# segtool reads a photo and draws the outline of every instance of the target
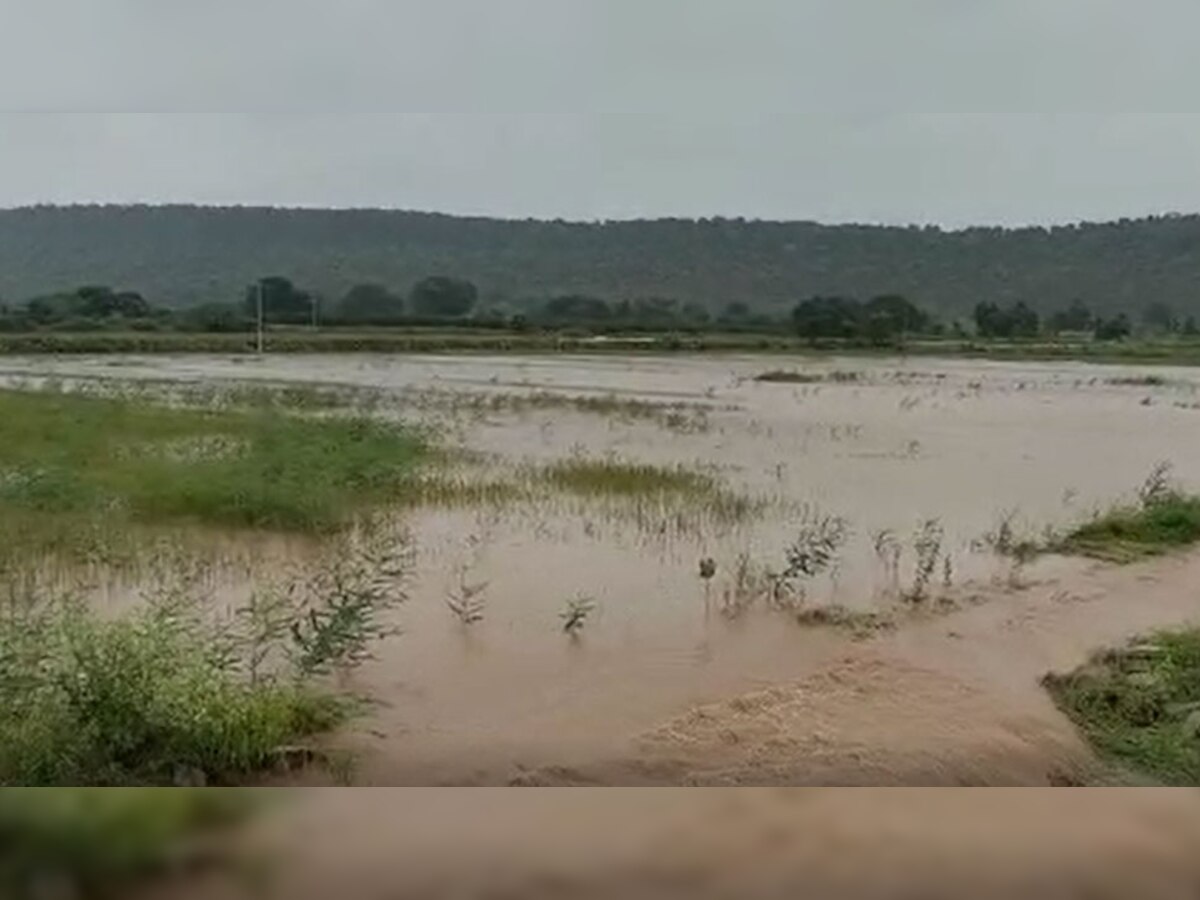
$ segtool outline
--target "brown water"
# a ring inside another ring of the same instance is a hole
[[[801,366],[808,372],[857,372],[855,381],[802,385],[758,383],[752,377],[765,370],[802,368],[795,360],[764,357],[418,357],[372,356],[164,357],[3,359],[0,374],[26,380],[44,377],[296,382],[382,388],[388,397],[376,413],[430,421],[499,470],[574,455],[712,467],[732,490],[769,501],[762,515],[733,524],[716,521],[701,508],[648,509],[635,517],[563,499],[507,509],[425,510],[410,516],[418,559],[410,599],[399,614],[404,635],[385,645],[355,680],[382,703],[347,741],[362,754],[359,779],[372,783],[644,781],[787,781],[779,760],[815,749],[777,721],[786,715],[822,716],[861,747],[903,731],[906,689],[928,712],[975,709],[1009,695],[1047,731],[1045,753],[1069,768],[1080,750],[1027,689],[1050,661],[1076,659],[1075,619],[1054,620],[1061,595],[1083,585],[1104,594],[1107,575],[1089,563],[1049,558],[1021,576],[1032,587],[1015,598],[995,583],[1007,577],[1007,565],[972,547],[1008,511],[1031,529],[1073,521],[1133,490],[1158,460],[1171,460],[1181,482],[1199,484],[1200,373],[1155,367],[1161,386],[1111,385],[1145,370],[1068,364],[1009,364],[921,359],[831,360]],[[731,620],[715,609],[741,554],[777,569],[804,504],[846,518],[852,531],[837,568],[810,586],[808,603],[867,608],[885,603],[891,579],[872,547],[874,533],[888,528],[906,545],[900,580],[912,582],[912,535],[920,520],[938,518],[952,562],[950,597],[989,601],[965,612],[912,625],[868,647],[856,646],[845,632],[800,627],[789,617],[761,608]],[[455,396],[542,394],[610,396],[702,408],[704,425],[683,429],[563,408],[481,412],[453,401]],[[741,725],[680,726],[682,712],[737,695],[755,696],[776,730],[761,732],[762,717],[733,743]],[[1116,637],[1144,623],[1110,604],[1065,604],[1096,639]],[[445,598],[462,582],[484,584],[484,621],[467,629],[449,613]],[[597,606],[577,641],[564,636],[558,615],[575,596],[593,597]],[[1190,607],[1173,584],[1162,591],[1173,600],[1144,624],[1188,615]],[[864,698],[875,731],[837,716]],[[769,692],[782,683],[809,684],[807,705]],[[714,556],[720,569],[707,592],[696,573],[700,557]],[[937,781],[937,767],[917,766],[890,780]],[[1006,644],[1004,622],[1023,615],[1031,625]],[[984,722],[967,716],[958,731],[989,735]],[[1005,658],[1029,654],[1038,648],[1014,676]],[[838,780],[840,769],[816,770],[807,780]],[[898,768],[863,764],[879,781]]]
[[[1193,900],[1200,891],[1200,805],[1191,791],[1102,790],[1069,792],[1002,790],[938,790],[534,791],[383,790],[306,792],[238,841],[241,848],[266,849],[275,863],[252,891],[236,879],[218,878],[171,886],[150,896],[212,900],[253,897],[308,898],[496,900],[503,898],[819,898],[959,900],[965,896],[982,900]]]

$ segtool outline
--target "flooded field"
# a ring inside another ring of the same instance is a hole
[[[780,769],[780,759],[837,755],[852,739],[865,780],[954,781],[957,764],[920,749],[921,736],[949,724],[959,751],[1007,755],[1005,763],[979,762],[977,781],[1032,782],[1047,757],[1069,769],[1082,750],[1046,700],[1029,691],[1049,664],[1070,664],[1100,641],[1200,612],[1200,604],[1176,588],[1194,574],[1195,562],[1175,560],[1113,572],[1096,562],[1050,556],[1025,566],[996,554],[997,543],[1064,526],[1131,494],[1158,462],[1170,461],[1181,484],[1200,485],[1200,374],[1195,370],[889,359],[804,361],[764,357],[296,356],[240,357],[4,358],[0,374],[9,384],[80,389],[140,383],[168,393],[182,385],[321,386],[374,415],[427,425],[450,453],[445,467],[464,483],[508,486],[397,512],[412,537],[413,575],[395,623],[401,629],[352,678],[377,704],[338,742],[355,751],[357,782],[380,784],[836,781],[845,773],[827,759],[805,774]],[[257,557],[260,570],[305,550],[283,541]],[[1119,591],[1159,592],[1162,603],[1150,609],[1117,602]],[[225,575],[221,591],[233,597],[253,558]],[[884,760],[863,749],[883,743],[906,761]],[[778,692],[781,684],[808,685],[803,702]],[[1028,747],[1037,747],[1038,761],[1022,769]]]

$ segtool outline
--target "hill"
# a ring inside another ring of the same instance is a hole
[[[1172,216],[1047,228],[943,230],[935,227],[898,227],[713,219],[671,219],[590,223],[475,218],[407,211],[171,206],[79,206],[0,209],[0,297],[11,303],[82,284],[108,284],[143,293],[151,302],[178,307],[208,301],[236,301],[248,283],[263,275],[280,274],[330,297],[339,297],[356,282],[376,282],[401,291],[429,274],[443,273],[475,281],[485,302],[523,306],[523,300],[567,293],[590,294],[609,299],[661,296],[702,303],[715,310],[742,300],[755,312],[784,313],[799,299],[818,294],[865,296],[901,292],[944,317],[968,317],[976,302],[1025,303],[1045,314],[1079,296],[1098,313],[1139,312],[1153,302],[1170,304],[1178,313],[1200,314],[1200,216]]]

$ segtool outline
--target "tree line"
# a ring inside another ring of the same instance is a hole
[[[969,320],[945,321],[900,293],[884,293],[863,301],[844,295],[816,296],[796,302],[783,316],[755,312],[745,301],[730,301],[716,311],[699,302],[660,297],[610,299],[582,294],[566,294],[499,305],[482,301],[478,287],[470,280],[444,275],[424,276],[405,292],[374,282],[358,283],[332,301],[317,291],[305,288],[282,276],[265,276],[246,286],[239,301],[203,303],[180,309],[153,304],[137,292],[96,285],[40,296],[13,306],[0,304],[0,331],[172,330],[217,333],[247,332],[256,327],[260,315],[267,326],[307,326],[361,328],[412,326],[558,331],[591,334],[630,332],[734,332],[795,335],[813,342],[835,341],[874,346],[894,346],[911,337],[943,337],[1015,340],[1071,335],[1109,341],[1122,340],[1135,333],[1200,335],[1194,316],[1179,317],[1171,306],[1159,300],[1146,306],[1137,326],[1126,312],[1104,317],[1078,298],[1044,318],[1022,300],[1005,307],[992,302],[978,302]]]
[[[356,284],[378,284],[402,294],[408,316],[411,286],[432,273],[451,273],[477,285],[477,310],[525,308],[527,298],[600,297],[611,305],[632,298],[679,298],[719,317],[732,301],[746,301],[752,314],[784,320],[800,298],[843,295],[865,300],[890,293],[919,299],[922,307],[948,325],[958,318],[969,328],[977,302],[1007,309],[1022,301],[1045,321],[1076,295],[1107,322],[1123,311],[1136,329],[1150,303],[1163,301],[1181,314],[1200,313],[1200,216],[1169,216],[1052,227],[944,229],[714,218],[584,222],[492,219],[389,210],[332,210],[166,206],[91,206],[0,210],[0,296],[12,302],[87,283],[125,286],[174,309],[240,296],[245,285],[265,274],[283,273],[321,298],[325,309],[334,310]]]

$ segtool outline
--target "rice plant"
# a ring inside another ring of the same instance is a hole
[[[889,593],[899,593],[900,587],[900,563],[903,551],[902,546],[894,532],[889,529],[882,529],[872,533],[872,546],[876,557],[884,571],[887,582]]]
[[[929,588],[942,553],[944,530],[939,520],[934,517],[921,522],[914,536],[913,545],[916,557],[913,583],[903,597],[907,602],[915,604],[924,602],[929,597]]]
[[[446,599],[447,606],[463,626],[468,627],[483,621],[486,608],[486,600],[484,592],[488,586],[488,582],[480,582],[469,585],[464,576]]]
[[[596,605],[594,599],[581,595],[567,601],[565,608],[560,612],[559,616],[563,623],[562,630],[572,637],[577,637],[584,627],[590,614],[594,611]]]

